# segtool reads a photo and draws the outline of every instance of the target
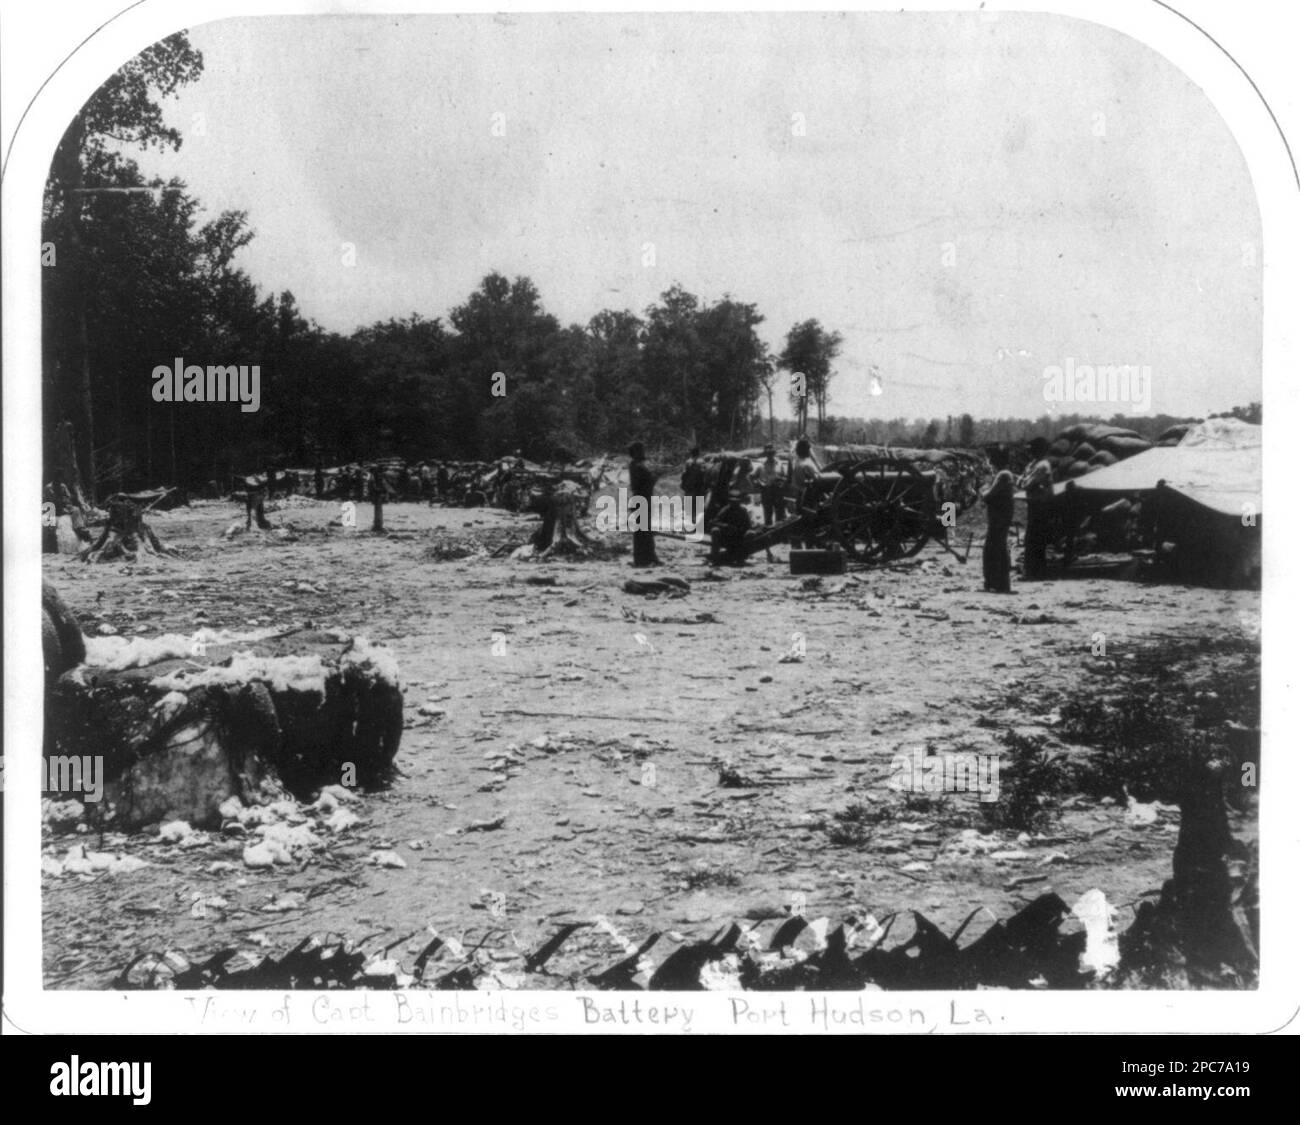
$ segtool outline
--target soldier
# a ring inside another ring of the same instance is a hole
[[[751,516],[745,505],[742,491],[734,489],[728,493],[728,502],[715,515],[710,534],[711,542],[709,564],[715,566],[721,563],[733,566],[746,566],[747,555],[744,547],[746,536],[751,527]]]
[[[815,498],[820,475],[820,468],[812,455],[811,447],[807,439],[801,438],[795,445],[795,462],[791,474],[795,492],[794,508],[797,515],[804,515],[805,507]],[[802,539],[791,539],[791,545],[796,548],[802,546]]]
[[[1022,577],[1027,580],[1035,580],[1043,577],[1046,570],[1046,554],[1050,533],[1049,508],[1053,495],[1053,468],[1046,456],[1049,446],[1043,437],[1035,437],[1028,445],[1033,461],[1019,483],[1026,495],[1027,510],[1024,551],[1022,565]]]
[[[1008,453],[1001,447],[995,447],[989,454],[990,462],[995,471],[994,479],[980,496],[986,506],[988,520],[983,555],[984,591],[1011,594],[1010,571],[1010,555],[1006,539],[1012,523],[1014,503],[1014,479],[1008,468]]]
[[[764,447],[763,458],[754,474],[754,480],[759,487],[764,527],[772,526],[773,522],[785,519],[785,496],[786,476],[783,468],[777,459],[774,445],[769,444]],[[768,562],[774,561],[770,548],[765,552]]]
[[[681,485],[683,494],[687,496],[693,496],[701,494],[705,479],[705,474],[700,458],[700,449],[697,445],[691,448],[682,474]]]
[[[633,531],[633,567],[649,567],[661,565],[655,550],[654,534],[649,525],[655,479],[645,462],[644,444],[638,441],[629,445],[629,496],[643,498],[642,517],[645,525],[643,529]]]

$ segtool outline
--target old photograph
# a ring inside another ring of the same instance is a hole
[[[605,1030],[690,1031],[691,1011],[654,993],[727,992],[737,1028],[786,1018],[758,993],[845,994],[800,1016],[807,1029],[929,1030],[887,994],[1259,989],[1264,244],[1257,189],[1238,141],[1202,87],[1152,47],[1106,26],[1056,14],[953,12],[336,15],[226,18],[169,34],[120,64],[67,123],[48,168],[41,219],[41,983],[49,991],[350,990],[404,1026],[528,1032],[563,992],[583,994],[576,1020]],[[312,1005],[309,1028],[345,1018],[328,997]]]

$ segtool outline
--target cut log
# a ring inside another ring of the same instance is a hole
[[[402,732],[402,696],[392,655],[359,639],[345,643],[330,633],[302,633],[254,642],[206,640],[202,632],[194,638],[92,638],[87,664],[60,677],[47,694],[47,753],[103,757],[104,822],[130,831],[161,820],[183,819],[198,827],[220,827],[222,803],[235,796],[248,805],[289,793],[304,800],[326,784],[373,786],[388,781]],[[125,666],[152,656],[164,656],[142,668]]]

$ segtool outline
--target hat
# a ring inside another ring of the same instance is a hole
[[[771,443],[764,446],[763,452],[765,456],[775,456],[775,447]]]
[[[739,501],[743,499],[743,493],[738,489],[730,489],[728,493],[728,500]]]

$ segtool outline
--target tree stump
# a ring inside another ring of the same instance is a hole
[[[152,653],[173,653],[142,667],[123,667],[132,662],[131,641],[109,652],[98,639],[92,640],[88,663],[61,676],[46,692],[46,754],[76,757],[99,756],[104,787],[100,822],[126,830],[177,818],[208,829],[222,826],[221,805],[234,795],[248,806],[283,797],[285,791],[305,801],[326,784],[375,785],[388,781],[403,728],[403,702],[395,661],[386,650],[330,633],[314,632],[260,641],[203,641],[181,636],[148,639]]]
[[[550,495],[541,527],[532,535],[531,542],[539,556],[585,553],[592,544],[577,522],[576,497],[573,492],[563,489],[558,489]]]
[[[266,517],[264,507],[266,496],[265,492],[259,488],[252,488],[243,495],[246,509],[246,530],[250,530],[255,518],[260,530],[270,530],[274,527]]]
[[[108,520],[98,540],[81,552],[79,557],[85,562],[106,562],[121,557],[131,562],[135,561],[138,553],[166,556],[173,554],[161,542],[146,522],[141,506],[126,498],[115,498],[108,501]]]

